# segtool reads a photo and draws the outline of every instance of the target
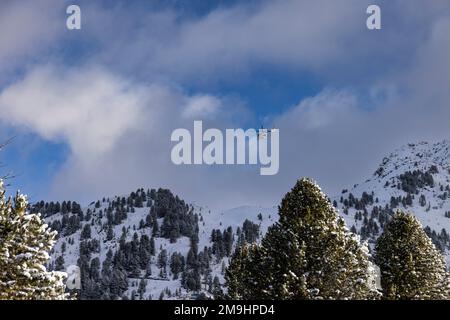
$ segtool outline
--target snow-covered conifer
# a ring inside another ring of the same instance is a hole
[[[49,253],[55,242],[56,232],[51,231],[38,214],[30,214],[26,212],[27,202],[25,195],[17,194],[14,199],[6,199],[3,183],[0,179],[0,299],[66,299],[64,280],[67,274],[60,272],[47,272],[45,265],[49,258]]]
[[[244,249],[233,258],[227,273],[228,294],[233,298],[294,299],[362,299],[378,297],[379,293],[372,282],[370,256],[367,246],[360,243],[358,236],[349,232],[326,196],[314,182],[308,179],[301,179],[283,199],[279,208],[280,221],[269,229],[260,246]]]
[[[397,211],[385,228],[383,234],[379,237],[376,247],[376,262],[379,266],[381,271],[381,283],[385,299],[449,299],[449,281],[444,258],[434,245],[423,229],[419,221],[413,215]]]

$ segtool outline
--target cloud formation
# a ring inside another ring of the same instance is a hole
[[[46,139],[66,142],[70,145],[73,152],[78,154],[101,154],[111,149],[119,137],[139,122],[143,108],[141,100],[144,95],[142,89],[103,71],[93,69],[85,70],[74,69],[70,70],[60,69],[50,66],[45,66],[34,69],[28,73],[23,80],[12,85],[0,95],[0,108],[2,112],[2,118],[7,118],[10,124],[23,127],[35,132]]]
[[[5,0],[0,3],[0,37],[1,41],[0,52],[0,85],[10,77],[14,75],[17,69],[23,69],[34,62],[39,61],[42,55],[48,55],[56,42],[60,39],[64,31],[64,17],[62,9],[65,2],[56,3],[52,0],[18,1]]]
[[[29,71],[23,79],[12,84],[0,93],[0,121],[25,133],[33,133],[48,141],[68,144],[70,151],[67,161],[57,175],[50,194],[59,197],[68,197],[75,194],[85,199],[89,197],[118,192],[127,192],[139,186],[163,186],[179,188],[180,192],[196,190],[195,184],[199,184],[207,178],[208,169],[200,167],[183,169],[173,165],[170,159],[171,142],[170,137],[172,130],[181,127],[191,128],[194,120],[203,119],[211,125],[222,127],[232,127],[231,118],[234,112],[226,110],[233,107],[230,101],[205,94],[188,95],[176,88],[154,84],[140,84],[131,82],[102,68],[88,67],[70,69],[48,65],[37,67]]]
[[[402,1],[379,1],[383,9],[383,31],[376,34],[366,29],[366,7],[373,2],[366,0],[345,0],[341,1],[323,0],[314,1],[306,0],[239,2],[233,5],[219,7],[198,16],[186,15],[184,11],[171,8],[149,11],[138,5],[104,7],[88,1],[83,6],[87,23],[82,35],[95,47],[100,46],[105,50],[96,50],[92,58],[97,63],[112,65],[120,70],[141,77],[203,86],[223,80],[233,82],[250,76],[260,68],[273,68],[288,73],[313,74],[318,78],[339,83],[358,80],[367,82],[386,74],[390,69],[408,65],[413,59],[424,38],[431,32],[434,22],[449,13],[450,5],[444,0],[439,0],[425,4],[422,0]],[[398,52],[409,52],[409,55],[398,55]]]
[[[179,11],[168,9],[148,12],[132,5],[106,7],[90,2],[82,4],[84,17],[82,41],[88,48],[80,62],[73,56],[69,63],[59,56],[43,64],[38,57],[28,66],[22,76],[11,79],[0,91],[0,119],[6,126],[37,135],[44,140],[68,144],[70,153],[53,181],[48,196],[90,199],[97,196],[128,192],[140,186],[169,187],[188,200],[220,207],[248,204],[270,205],[277,202],[299,176],[312,176],[331,194],[362,180],[373,171],[385,153],[408,141],[448,139],[450,64],[450,4],[446,1],[437,1],[424,6],[422,1],[382,1],[384,29],[376,35],[365,30],[365,1],[346,0],[345,4],[322,0],[318,1],[272,1],[223,7],[198,16],[183,16]],[[280,129],[281,155],[280,173],[272,177],[259,177],[258,167],[176,166],[170,162],[170,134],[174,128],[192,128],[193,120],[204,120],[205,127],[234,128],[257,123],[258,106],[249,106],[235,97],[208,93],[208,90],[184,90],[193,83],[210,89],[209,82],[240,82],[244,76],[251,78],[255,69],[272,67],[287,74],[312,75],[327,84],[310,97],[302,98],[285,112],[267,115],[270,123]],[[4,68],[9,57],[26,57],[29,46],[37,45],[33,40],[15,43],[10,36],[7,47],[0,49],[0,68]],[[35,40],[49,48],[58,41],[58,32],[51,30],[45,37],[40,29]],[[27,31],[19,34],[33,38],[32,30]],[[20,18],[20,9],[15,9],[16,18]]]

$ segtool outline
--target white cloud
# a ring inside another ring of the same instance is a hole
[[[122,7],[100,8],[93,4],[85,8],[86,19],[91,22],[85,29],[85,37],[91,37],[92,43],[101,43],[105,49],[92,57],[98,62],[108,64],[115,61],[117,67],[123,71],[158,78],[190,82],[203,83],[229,77],[233,80],[239,80],[235,75],[241,75],[255,68],[261,63],[293,71],[312,70],[326,70],[329,66],[348,62],[348,43],[352,43],[354,51],[353,57],[364,56],[374,45],[364,37],[363,30],[366,4],[369,0],[344,0],[345,3],[328,0],[311,1],[307,0],[289,0],[287,1],[263,1],[256,4],[240,3],[230,6],[217,8],[204,15],[192,17],[170,9],[150,13],[137,9],[121,10]],[[117,25],[117,21],[125,22]],[[124,58],[117,61],[117,57]]]
[[[36,68],[26,75],[23,80],[12,85],[2,92],[0,96],[0,104],[1,118],[17,126],[21,126],[37,133],[46,139],[66,142],[71,146],[73,153],[91,155],[100,154],[112,148],[119,137],[139,123],[141,115],[144,111],[143,100],[145,96],[144,90],[106,72],[95,68],[86,70],[74,69],[65,70],[48,66]]]
[[[7,0],[0,3],[0,37],[1,41],[0,52],[0,81],[6,80],[6,75],[10,75],[14,72],[16,68],[24,68],[32,61],[37,61],[41,58],[43,54],[48,54],[51,47],[60,37],[64,31],[65,18],[63,8],[65,2],[56,2],[51,0],[15,1]]]
[[[307,98],[282,115],[274,119],[274,126],[280,128],[281,137],[280,174],[273,182],[273,190],[280,189],[286,190],[289,186],[288,181],[296,176],[310,176],[316,179],[332,194],[361,181],[371,175],[386,154],[406,143],[426,140],[437,141],[450,138],[450,128],[448,124],[450,117],[450,92],[447,87],[450,82],[450,39],[447,35],[450,30],[450,17],[444,15],[432,24],[428,36],[423,39],[408,67],[388,74],[364,90],[337,90],[325,89],[315,96]],[[359,88],[357,82],[353,88]]]
[[[438,0],[425,4],[422,0],[400,1],[381,1],[384,28],[378,33],[368,31],[366,27],[366,7],[373,2],[369,0],[288,0],[276,1],[240,2],[233,5],[220,6],[203,15],[192,16],[173,9],[149,12],[131,5],[126,7],[116,6],[105,8],[89,2],[85,4],[85,16],[89,23],[84,30],[83,37],[104,48],[92,56],[92,60],[144,78],[160,79],[188,84],[209,85],[224,79],[233,82],[240,81],[261,66],[296,74],[306,74],[312,71],[316,77],[334,81],[341,84],[347,80],[363,80],[367,83],[386,74],[394,67],[409,64],[435,21],[450,11],[450,4],[445,0]],[[399,56],[398,52],[409,52]]]
[[[282,121],[291,122],[289,126],[294,127],[301,131],[312,130],[318,130],[326,128],[331,125],[337,125],[349,114],[358,114],[360,111],[357,99],[352,93],[345,91],[340,91],[329,89],[325,89],[316,96],[307,98],[303,100],[295,107],[290,111],[278,118]]]
[[[93,198],[97,196],[127,192],[139,186],[168,187],[190,200],[222,206],[257,203],[275,203],[299,176],[313,176],[331,193],[360,181],[375,169],[382,156],[400,144],[419,139],[439,139],[450,135],[448,120],[450,116],[448,83],[450,50],[448,1],[424,5],[423,1],[395,2],[384,13],[385,30],[377,34],[369,34],[365,28],[365,1],[350,0],[344,5],[335,1],[267,1],[258,6],[240,5],[215,10],[205,16],[185,18],[173,11],[151,13],[101,8],[85,3],[84,8],[83,40],[90,38],[98,47],[88,66],[67,68],[48,65],[34,68],[0,93],[0,118],[6,124],[35,133],[47,140],[63,142],[70,146],[71,154],[53,182],[52,196]],[[332,77],[341,89],[325,89],[316,95],[302,100],[286,112],[272,119],[274,126],[280,128],[281,150],[280,174],[272,177],[259,177],[258,167],[236,167],[174,166],[170,160],[170,132],[179,127],[191,128],[193,119],[205,119],[210,127],[240,127],[243,117],[252,117],[240,103],[202,93],[187,94],[173,85],[155,85],[162,79],[186,83],[231,77],[231,81],[241,81],[236,75],[265,66],[276,66],[289,73],[307,71],[318,77]],[[50,45],[54,38],[39,30],[35,43],[32,30],[26,29],[27,41],[7,35],[7,47],[0,48],[0,63],[4,66],[7,57],[26,55],[44,37],[43,45]],[[350,74],[357,74],[363,78],[351,78]]]
[[[221,106],[220,100],[214,97],[206,95],[200,95],[198,96],[189,97],[184,111],[183,112],[183,117],[191,119],[199,119],[199,118],[203,119],[212,117],[217,115]]]
[[[0,94],[0,121],[8,127],[13,127],[20,131],[31,132],[48,141],[61,142],[69,146],[70,153],[52,183],[50,194],[56,197],[78,197],[89,200],[98,196],[127,192],[141,186],[170,187],[181,194],[195,198],[203,187],[206,180],[210,178],[211,169],[203,167],[175,167],[170,158],[170,151],[173,145],[169,138],[173,129],[181,127],[191,128],[194,119],[205,120],[213,126],[227,127],[234,112],[221,107],[228,101],[204,94],[189,96],[177,89],[165,86],[150,84],[146,85],[133,83],[102,68],[87,66],[80,68],[64,68],[47,65],[34,68],[20,80],[4,89]],[[209,184],[221,184],[223,180],[219,179]]]

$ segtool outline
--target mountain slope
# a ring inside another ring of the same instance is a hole
[[[228,258],[237,246],[243,243],[256,241],[276,219],[276,208],[242,207],[219,213],[212,212],[206,208],[186,204],[168,190],[146,190],[140,189],[126,197],[116,197],[95,202],[83,209],[71,202],[55,203],[38,203],[31,210],[44,212],[48,224],[59,232],[60,236],[51,256],[50,267],[59,270],[65,270],[72,265],[80,265],[83,289],[80,297],[88,299],[142,298],[147,299],[158,299],[163,295],[165,299],[188,299],[197,298],[201,292],[208,297],[224,283],[224,268],[228,263]],[[147,282],[140,284],[143,279]],[[108,250],[111,255],[108,259]]]
[[[406,145],[396,150],[382,160],[380,165],[369,179],[348,189],[344,189],[341,194],[333,199],[335,205],[340,211],[348,226],[372,243],[382,231],[384,225],[394,210],[401,209],[412,213],[420,220],[427,232],[441,251],[447,251],[450,247],[450,239],[448,234],[450,227],[450,141],[443,141],[435,144],[424,142]]]

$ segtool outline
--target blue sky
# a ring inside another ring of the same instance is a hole
[[[446,1],[375,1],[382,8],[382,30],[370,31],[366,28],[366,7],[374,1],[348,0],[290,1],[62,1],[38,0],[34,1],[5,1],[0,4],[0,135],[3,140],[15,135],[14,142],[0,153],[0,160],[7,166],[2,169],[18,175],[11,182],[12,188],[19,188],[35,199],[70,199],[86,202],[100,196],[128,192],[139,187],[169,187],[188,200],[220,207],[248,204],[274,205],[298,177],[309,176],[315,179],[331,194],[370,176],[385,154],[407,142],[421,140],[441,140],[450,136],[446,120],[450,114],[448,84],[450,45],[450,4]],[[170,160],[170,132],[177,127],[191,127],[194,119],[207,121],[208,125],[222,128],[272,126],[280,128],[281,150],[280,174],[272,177],[260,177],[258,168],[198,167],[174,167]],[[65,8],[72,3],[80,5],[82,12],[82,30],[70,31],[65,28]],[[187,112],[205,105],[210,113],[193,114]]]

